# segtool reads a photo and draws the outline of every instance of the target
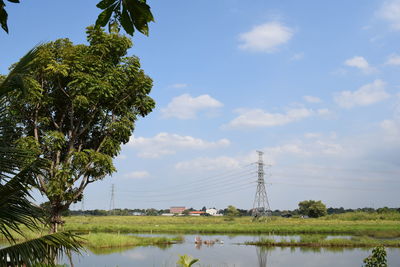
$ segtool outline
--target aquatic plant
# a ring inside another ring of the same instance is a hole
[[[180,258],[179,259],[177,262],[178,265],[182,267],[190,267],[195,263],[199,261],[199,259],[192,258],[192,257],[185,254],[183,255],[179,255]]]

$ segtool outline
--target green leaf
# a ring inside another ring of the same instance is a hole
[[[123,5],[129,12],[131,18],[135,27],[142,33],[146,35],[148,35],[148,22],[153,21],[154,21],[154,19],[149,6],[145,3],[138,0],[133,0],[129,1],[125,0],[124,2],[123,0]]]
[[[127,33],[132,36],[134,32],[134,28],[133,23],[129,14],[128,13],[127,9],[124,7],[123,6],[122,16],[121,14],[120,22],[122,26]]]
[[[44,45],[39,45],[28,51],[13,68],[6,78],[0,85],[0,96],[4,96],[8,92],[15,89],[25,90],[23,82],[21,82],[21,79],[26,76],[29,71],[31,70],[32,62],[38,55],[40,49]]]
[[[101,13],[100,14],[97,19],[95,24],[98,26],[104,27],[109,21],[116,5],[117,4],[114,4],[106,9]]]
[[[2,27],[4,31],[8,33],[8,29],[7,22],[8,15],[4,8],[4,4],[3,6],[0,6],[0,21],[1,27]]]
[[[64,254],[69,255],[72,251],[80,254],[80,250],[82,247],[79,242],[82,239],[77,236],[67,232],[58,233],[44,236],[11,246],[0,249],[0,266],[3,266],[3,259],[7,259],[7,266],[37,266],[36,264],[48,263],[46,266],[56,266],[54,262],[55,258],[61,258]]]
[[[103,0],[99,2],[96,6],[97,7],[104,10],[105,9],[109,7],[114,3],[118,1],[121,1],[119,0]]]

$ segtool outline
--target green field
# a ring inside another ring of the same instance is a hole
[[[213,234],[259,234],[263,233],[286,234],[344,234],[361,236],[380,237],[400,237],[400,214],[390,214],[386,216],[363,213],[355,213],[353,214],[347,214],[331,216],[315,219],[288,218],[274,217],[264,222],[253,222],[250,217],[239,217],[235,218],[219,217],[173,217],[151,216],[84,216],[66,217],[65,230],[89,232],[98,232],[147,233],[163,233],[186,234],[192,233]]]
[[[151,245],[164,246],[183,241],[179,235],[188,234],[262,234],[301,235],[300,240],[291,239],[278,241],[262,237],[258,242],[247,243],[252,245],[267,246],[331,247],[371,247],[379,245],[384,245],[390,247],[400,247],[400,214],[396,213],[390,214],[372,214],[360,212],[328,216],[316,219],[287,218],[273,217],[265,221],[254,221],[249,217],[202,217],[179,216],[173,217],[151,216],[79,216],[65,217],[65,223],[62,230],[71,231],[77,233],[82,237],[82,243],[88,248],[93,251],[97,249],[112,248],[116,249],[131,246],[144,246]],[[129,233],[165,233],[177,235],[174,237],[143,237],[131,235],[125,235]],[[25,230],[24,237],[15,235],[21,241],[34,238],[47,233],[47,229],[40,233]],[[352,235],[350,239],[343,238],[325,239],[326,235]]]

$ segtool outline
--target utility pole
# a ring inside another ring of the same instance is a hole
[[[114,214],[115,204],[115,195],[114,184],[112,184],[111,189],[111,193],[110,206],[109,210],[112,211],[113,215]]]
[[[263,152],[259,151],[257,151],[258,155],[257,169],[258,169],[257,175],[258,175],[256,192],[253,206],[252,215],[254,218],[258,218],[271,215],[270,214],[270,208],[266,191],[265,186],[264,175],[265,175],[264,171]]]

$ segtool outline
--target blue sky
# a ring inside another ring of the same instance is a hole
[[[111,184],[115,184],[116,208],[167,208],[175,204],[198,208],[203,206],[222,208],[232,204],[241,208],[251,208],[255,191],[256,150],[262,150],[268,166],[266,181],[271,209],[294,209],[299,201],[310,199],[321,200],[329,206],[354,208],[367,206],[378,207],[384,206],[399,207],[400,173],[400,35],[400,1],[357,0],[349,1],[268,1],[256,0],[249,2],[235,0],[201,1],[149,1],[156,20],[150,27],[150,37],[137,34],[133,37],[134,46],[128,54],[140,56],[143,70],[155,81],[151,94],[158,106],[149,116],[137,122],[134,135],[115,161],[118,172],[100,182],[88,186],[85,196],[85,208],[109,209]],[[0,31],[1,43],[0,73],[6,74],[9,66],[36,44],[61,38],[69,38],[75,43],[85,43],[85,28],[94,22],[99,11],[95,6],[97,1],[39,1],[8,5],[10,35]]]

